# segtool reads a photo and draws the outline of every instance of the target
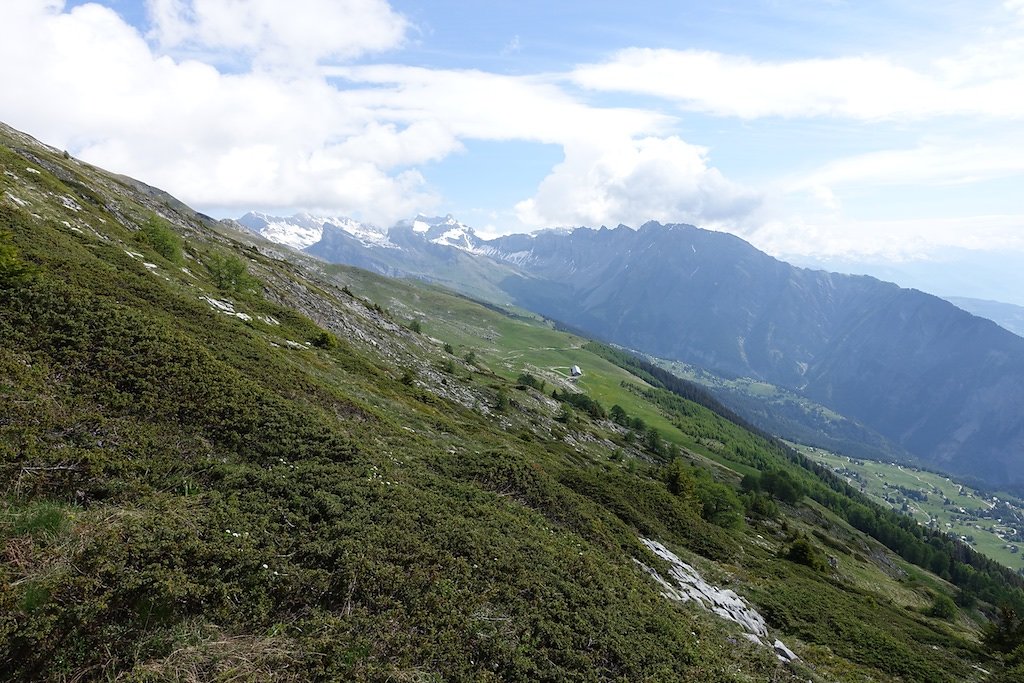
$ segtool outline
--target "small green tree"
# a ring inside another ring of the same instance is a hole
[[[495,410],[499,412],[504,412],[509,409],[510,401],[508,395],[505,389],[501,387],[498,392],[495,405]]]
[[[245,263],[238,256],[215,253],[209,256],[205,264],[216,287],[221,290],[226,291],[242,292],[255,288],[256,282],[248,273]]]
[[[655,427],[651,426],[644,431],[644,446],[649,452],[655,455],[662,455],[664,452],[664,445],[658,431]]]
[[[718,526],[729,529],[738,528],[743,524],[743,507],[733,489],[727,485],[713,481],[708,477],[697,480],[695,490],[696,497],[700,503],[702,518]]]
[[[422,325],[420,321],[414,318],[408,325],[408,329],[416,334],[420,334],[422,331]]]
[[[765,519],[773,519],[779,516],[779,507],[771,497],[763,493],[753,491],[749,491],[743,494],[742,499],[747,515],[754,518]]]
[[[689,467],[688,468],[681,458],[674,458],[669,464],[664,467],[662,477],[669,491],[675,495],[685,499],[693,499],[695,492],[695,479]]]
[[[142,242],[149,245],[159,254],[168,260],[177,263],[181,261],[181,249],[182,241],[180,237],[163,222],[154,215],[143,225],[138,234],[138,239]]]
[[[30,278],[33,272],[32,268],[22,260],[13,242],[13,238],[10,232],[0,230],[0,288],[8,288],[22,284]]]

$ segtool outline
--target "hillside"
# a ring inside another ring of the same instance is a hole
[[[0,678],[7,680],[351,680],[948,681],[1013,680],[1021,669],[997,653],[1015,646],[1015,621],[989,628],[998,604],[1024,606],[1022,583],[969,548],[885,510],[787,447],[718,412],[711,398],[646,380],[623,360],[530,314],[487,307],[446,291],[318,262],[202,216],[143,183],[102,172],[4,127],[0,131],[0,482]],[[574,384],[564,375],[572,363],[584,369]]]
[[[772,258],[735,236],[688,226],[649,223],[640,228],[554,230],[484,240],[450,216],[442,219],[419,217],[384,231],[340,219],[306,240],[319,239],[305,250],[331,262],[358,265],[384,274],[430,280],[485,300],[516,304],[606,340],[670,361],[678,361],[731,380],[737,377],[775,386],[795,399],[776,402],[770,413],[742,391],[715,389],[748,418],[788,438],[835,448],[865,442],[855,455],[915,459],[937,468],[994,483],[1024,486],[1024,421],[1014,407],[1024,402],[1024,339],[936,297],[871,278],[798,268]],[[302,217],[273,219],[276,230],[305,236]],[[820,405],[838,418],[825,420],[801,401]],[[387,236],[387,247],[361,236],[368,231]]]
[[[787,440],[843,453],[849,456],[884,461],[898,460],[902,462],[914,461],[914,456],[871,429],[797,393],[766,382],[746,377],[726,378],[699,367],[676,361],[650,358],[650,361],[685,379],[690,380],[704,387],[730,409],[743,416],[758,428],[775,435],[783,435]]]

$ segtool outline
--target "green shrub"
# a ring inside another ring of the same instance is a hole
[[[808,566],[817,571],[825,571],[829,565],[823,552],[815,546],[807,537],[800,535],[787,547],[783,549],[782,555],[789,561]]]
[[[957,609],[953,599],[944,593],[940,593],[936,595],[931,606],[928,611],[928,615],[934,617],[947,620],[951,620],[957,615]]]
[[[337,338],[328,331],[322,330],[311,339],[310,342],[313,346],[327,350],[335,348],[338,344]]]

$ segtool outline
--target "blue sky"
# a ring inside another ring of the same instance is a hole
[[[609,2],[338,0],[3,0],[0,21],[8,28],[0,52],[0,119],[91,162],[159,185],[206,213],[227,218],[255,209],[285,214],[301,210],[348,216],[384,225],[419,212],[453,214],[486,235],[555,226],[682,221],[737,234],[770,253],[801,264],[873,273],[930,291],[1024,303],[1024,35],[1024,0],[950,1],[749,0],[744,2]]]

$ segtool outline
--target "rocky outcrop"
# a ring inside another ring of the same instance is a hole
[[[692,601],[722,618],[739,624],[745,631],[744,638],[763,646],[769,638],[767,625],[763,617],[741,597],[731,590],[719,588],[706,582],[697,570],[683,561],[658,541],[642,538],[641,542],[652,552],[670,565],[669,575],[672,581],[667,580],[654,569],[634,559],[662,588],[662,596],[680,602]],[[797,655],[776,638],[772,647],[780,661],[787,662],[797,659]]]

